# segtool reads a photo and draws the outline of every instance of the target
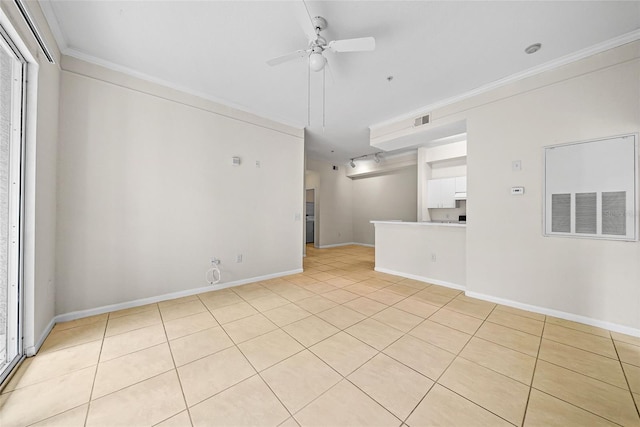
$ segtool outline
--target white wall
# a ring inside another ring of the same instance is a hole
[[[302,265],[303,197],[303,136],[302,132],[95,66],[65,57],[61,88],[58,215],[57,313],[67,313],[202,287],[206,285],[205,273],[213,256],[221,259],[222,283],[300,270]],[[241,156],[241,166],[231,166],[231,156]],[[236,263],[237,254],[243,254],[243,263]]]
[[[34,60],[28,64],[27,102],[31,107],[35,105],[34,115],[28,116],[26,135],[25,199],[24,274],[24,316],[23,320],[24,346],[29,354],[33,354],[48,332],[55,310],[55,267],[56,181],[56,156],[58,140],[58,105],[60,70],[58,64],[49,64],[41,52],[14,3],[10,2],[1,2],[0,6],[11,26],[15,28]],[[41,34],[58,63],[60,54],[54,39],[37,3],[28,2],[27,5],[40,30]]]
[[[385,160],[386,164],[376,165],[371,161],[367,164],[363,161],[359,161],[359,167],[365,168],[367,172],[356,178],[350,179],[347,174],[359,171],[343,165],[338,165],[338,170],[334,170],[331,163],[314,159],[306,159],[306,188],[317,188],[316,201],[318,214],[316,218],[316,243],[321,247],[351,243],[365,244],[370,245],[374,244],[374,228],[370,220],[401,219],[407,221],[416,221],[417,187],[415,157],[409,160],[404,159],[400,168],[393,160]],[[387,162],[389,170],[384,169]]]
[[[375,269],[382,272],[399,275],[413,279],[460,289],[465,289],[466,281],[466,227],[457,225],[437,225],[426,223],[387,223],[375,222],[376,243],[375,260]]]
[[[434,115],[444,121],[466,118],[468,129],[468,209],[470,217],[467,230],[468,290],[478,294],[548,309],[635,329],[640,334],[640,243],[551,237],[542,237],[542,146],[636,132],[640,131],[640,43],[636,42],[588,58],[439,111]],[[525,195],[516,197],[509,195],[511,186],[525,186]],[[512,172],[511,160],[522,160],[522,172]]]
[[[371,220],[393,220],[416,221],[417,213],[417,181],[416,177],[417,173],[416,165],[381,175],[353,179],[353,228],[354,242],[373,245],[375,241],[375,230]]]
[[[317,230],[316,242],[319,247],[335,245],[354,242],[353,235],[353,192],[352,181],[345,176],[344,165],[339,165],[339,170],[333,170],[331,163],[314,159],[307,159],[306,170],[312,173],[306,175],[312,179],[305,184],[307,188],[316,188],[316,198],[318,215],[316,219],[316,232]]]

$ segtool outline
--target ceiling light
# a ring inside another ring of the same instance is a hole
[[[379,154],[381,153],[375,153],[374,156],[374,160],[376,163],[380,163],[381,159]]]
[[[327,61],[325,57],[320,53],[314,52],[309,55],[309,66],[312,71],[319,71],[323,69]]]
[[[541,45],[540,43],[536,43],[529,46],[525,49],[525,51],[527,54],[531,54],[535,53],[541,49]]]
[[[354,168],[356,167],[356,165],[354,161],[354,159],[351,159],[349,164],[350,164],[351,167]]]

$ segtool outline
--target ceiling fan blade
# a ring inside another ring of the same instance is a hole
[[[267,63],[268,65],[273,66],[281,64],[285,62],[304,57],[308,55],[308,50],[299,50],[294,52],[268,60]]]
[[[373,51],[375,48],[375,41],[374,37],[366,37],[362,38],[348,39],[332,41],[327,45],[327,49],[336,52],[348,52],[369,51]]]
[[[306,36],[309,41],[315,40],[317,37],[316,31],[312,21],[312,18],[310,14],[307,6],[304,0],[300,0],[295,2],[295,13],[299,24]]]

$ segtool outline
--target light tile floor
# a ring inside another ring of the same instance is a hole
[[[640,425],[640,339],[576,323],[472,299],[458,291],[373,271],[373,249],[356,246],[321,250],[309,247],[304,273],[57,324],[36,357],[27,359],[0,395],[0,426],[52,426],[204,426],[211,425],[426,426],[430,425],[487,426],[543,426]]]

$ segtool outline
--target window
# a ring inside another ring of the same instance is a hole
[[[25,61],[3,29],[0,27],[0,381],[5,377],[22,355],[21,328],[21,247],[22,177],[24,125],[23,121],[25,80],[24,82]]]

